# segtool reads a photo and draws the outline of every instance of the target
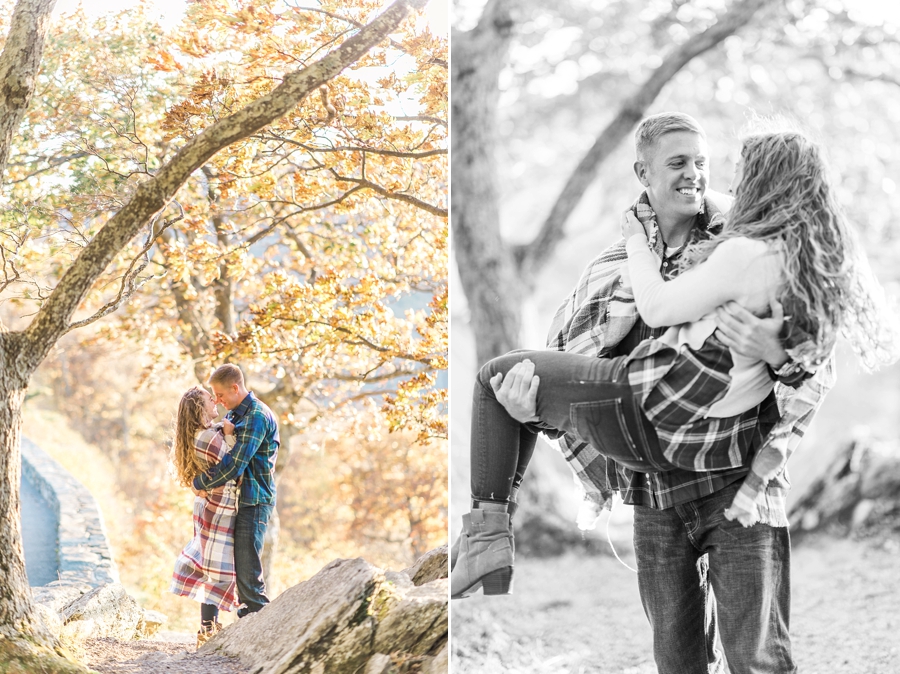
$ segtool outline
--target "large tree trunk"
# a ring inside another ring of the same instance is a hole
[[[387,37],[414,8],[422,8],[427,0],[397,0],[374,20],[320,60],[303,69],[287,74],[278,88],[214,124],[192,139],[153,177],[140,184],[131,199],[104,226],[77,257],[37,313],[31,324],[21,333],[0,333],[0,476],[0,664],[10,663],[15,671],[73,671],[71,663],[57,657],[49,649],[58,647],[56,640],[43,629],[33,609],[25,568],[20,528],[19,498],[21,407],[30,377],[61,336],[70,328],[71,318],[94,282],[125,245],[167,205],[190,175],[220,150],[251,135],[293,109],[303,98],[346,68]],[[0,63],[0,177],[4,170],[10,142],[32,94],[53,0],[18,0]],[[9,118],[15,121],[15,128],[8,128]]]
[[[499,227],[499,209],[495,160],[496,112],[499,94],[498,77],[505,60],[513,29],[508,0],[489,0],[476,28],[468,32],[452,32],[453,56],[451,63],[452,100],[451,133],[453,163],[451,192],[453,200],[451,212],[454,250],[475,333],[479,364],[510,350],[518,341],[521,326],[520,317],[521,302],[511,249],[501,239]]]
[[[42,58],[45,40],[51,16],[56,0],[19,0],[15,7],[9,30],[0,59],[0,181],[4,175],[12,140],[26,111],[34,90],[35,82]]]
[[[22,333],[0,332],[0,516],[0,618],[0,663],[4,671],[21,672],[87,672],[67,655],[34,610],[32,594],[26,572],[21,532],[21,502],[20,497],[22,408],[31,371],[21,357],[23,342]]]
[[[16,362],[16,354],[22,336],[4,332],[0,336],[0,449],[0,511],[11,516],[0,519],[0,550],[4,551],[3,564],[0,564],[0,634],[9,637],[23,631],[30,631],[32,627],[31,595],[25,569],[24,553],[21,536],[21,512],[20,495],[21,465],[20,459],[21,407],[24,400],[29,374],[21,371]]]

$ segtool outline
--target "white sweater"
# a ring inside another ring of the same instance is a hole
[[[697,350],[715,330],[715,309],[728,301],[735,301],[753,313],[762,314],[776,296],[783,277],[781,256],[773,245],[764,241],[740,237],[727,240],[720,244],[704,262],[668,281],[664,281],[659,271],[660,261],[648,245],[645,235],[635,234],[627,240],[628,267],[638,313],[649,327],[673,326],[660,339],[674,348],[690,347]],[[746,357],[732,351],[733,366],[728,373],[731,383],[725,397],[711,407],[708,417],[729,417],[745,412],[763,401],[774,386],[764,362]]]

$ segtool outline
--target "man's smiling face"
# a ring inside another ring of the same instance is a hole
[[[704,137],[689,131],[668,132],[658,138],[644,159],[635,165],[638,177],[647,190],[650,202],[659,219],[664,222],[676,222],[695,215],[699,212],[703,197],[707,188],[709,168],[708,147]]]

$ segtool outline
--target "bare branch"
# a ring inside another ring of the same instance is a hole
[[[441,208],[428,203],[410,195],[398,192],[390,191],[383,187],[363,178],[354,178],[340,175],[333,169],[329,169],[338,181],[355,183],[362,188],[371,190],[386,198],[404,202],[413,205],[434,215],[445,218],[449,216],[446,208]]]
[[[292,139],[270,134],[264,134],[253,137],[259,140],[269,140],[278,141],[299,147],[311,153],[356,152],[368,153],[387,156],[418,159],[447,154],[447,149],[438,149],[418,152],[380,149],[360,146],[349,146],[315,147]]]
[[[395,117],[396,120],[401,121],[418,121],[427,122],[443,126],[446,128],[448,126],[447,121],[436,117],[423,115],[419,115],[417,116],[401,116]]]

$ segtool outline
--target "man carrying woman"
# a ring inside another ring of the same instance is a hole
[[[451,581],[454,597],[483,586],[486,595],[508,592],[513,564],[510,514],[539,430],[564,432],[564,453],[586,487],[589,508],[597,515],[617,490],[635,509],[635,548],[641,599],[653,630],[654,654],[660,674],[715,671],[722,666],[714,647],[716,624],[731,672],[794,672],[788,634],[790,589],[785,463],[833,382],[832,353],[836,334],[842,330],[869,364],[890,361],[890,335],[880,328],[876,291],[865,284],[864,263],[836,202],[819,149],[799,132],[762,132],[746,137],[733,187],[735,202],[726,220],[705,195],[709,160],[703,129],[687,115],[665,113],[643,120],[637,131],[635,172],[646,190],[625,222],[627,239],[606,250],[586,271],[575,292],[557,313],[550,336],[551,351],[513,352],[484,366],[475,387],[472,438],[472,512],[466,517]],[[781,304],[790,316],[783,346],[774,338],[781,326]],[[709,587],[714,590],[719,620],[711,620],[707,608]],[[797,389],[782,388],[780,410],[772,393],[776,379]],[[749,352],[743,330],[755,331]]]

